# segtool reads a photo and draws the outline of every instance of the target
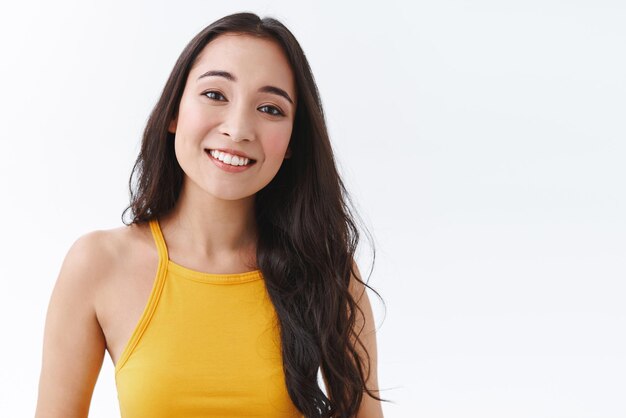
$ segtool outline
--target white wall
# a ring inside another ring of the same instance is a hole
[[[0,416],[34,416],[46,308],[62,259],[75,239],[88,231],[122,226],[120,217],[128,198],[127,182],[146,120],[180,51],[199,30],[222,15],[245,10],[279,18],[296,34],[311,62],[320,89],[339,163],[363,217],[376,238],[377,261],[371,283],[384,297],[388,311],[378,335],[380,385],[395,403],[384,405],[385,417],[625,417],[626,352],[624,291],[626,274],[626,140],[626,4],[620,1],[543,1],[316,2],[270,1],[104,2],[66,1],[28,1],[0,6],[0,86],[2,225],[0,276],[0,327],[1,331]],[[119,417],[112,363],[107,354],[92,401],[91,417]],[[382,305],[371,295],[379,323],[383,321]]]

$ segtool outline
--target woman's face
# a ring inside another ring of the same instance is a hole
[[[184,181],[220,199],[233,200],[251,196],[263,188],[274,178],[286,156],[296,111],[295,82],[288,60],[280,47],[273,41],[242,34],[222,34],[215,38],[203,49],[189,74],[179,107],[177,117],[170,125],[169,131],[175,134],[175,155],[186,176]]]

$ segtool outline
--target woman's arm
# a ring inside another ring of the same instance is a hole
[[[357,311],[356,316],[355,328],[357,331],[364,327],[359,337],[369,354],[370,362],[370,371],[369,378],[366,383],[367,388],[376,396],[380,397],[377,372],[377,349],[374,318],[366,287],[352,276],[350,287],[350,292],[360,308],[363,314]],[[359,409],[355,418],[383,418],[383,414],[381,402],[371,397],[364,391],[363,396]],[[353,261],[353,271],[361,280],[361,274],[356,263]],[[356,348],[363,360],[366,357],[358,343]],[[329,387],[326,378],[322,370],[322,376],[327,387]],[[367,376],[368,371],[366,363],[364,367],[365,376]]]
[[[370,362],[369,378],[366,383],[366,387],[372,391],[376,396],[380,397],[377,372],[377,351],[375,323],[371,306],[365,286],[356,280],[353,275],[351,282],[351,294],[364,314],[362,315],[357,311],[355,327],[357,331],[364,327],[359,337],[363,343],[369,354]],[[383,414],[381,402],[372,398],[364,391],[362,401],[357,414],[356,418],[383,418]],[[362,277],[356,263],[353,263],[353,269],[360,280]],[[361,347],[357,344],[357,350],[363,359],[365,355],[362,351]],[[364,368],[366,377],[368,372],[367,365]]]
[[[107,267],[107,261],[102,248],[102,232],[96,231],[80,237],[69,250],[64,260],[49,302],[45,325],[43,347],[42,365],[39,384],[39,390],[35,418],[87,418],[94,387],[102,365],[106,344],[101,328],[96,317],[94,301],[98,279]]]

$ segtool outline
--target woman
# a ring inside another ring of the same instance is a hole
[[[78,239],[66,256],[51,298],[46,324],[36,417],[86,417],[106,348],[113,361],[122,417],[223,417],[247,416],[286,417],[382,417],[376,371],[376,345],[373,318],[365,287],[353,258],[360,237],[347,205],[347,194],[336,169],[317,89],[305,56],[292,34],[278,21],[243,12],[222,18],[201,31],[182,52],[150,117],[130,184],[132,221],[127,227],[89,233]],[[326,394],[317,382],[318,369],[323,377]]]

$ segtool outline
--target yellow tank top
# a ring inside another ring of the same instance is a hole
[[[146,306],[134,331],[115,367],[115,379],[122,418],[174,418],[263,417],[282,418],[303,417],[289,397],[285,383],[277,318],[274,308],[267,294],[261,270],[235,274],[211,274],[188,269],[169,260],[167,248],[157,219],[148,222],[158,250],[159,260],[158,271]]]

